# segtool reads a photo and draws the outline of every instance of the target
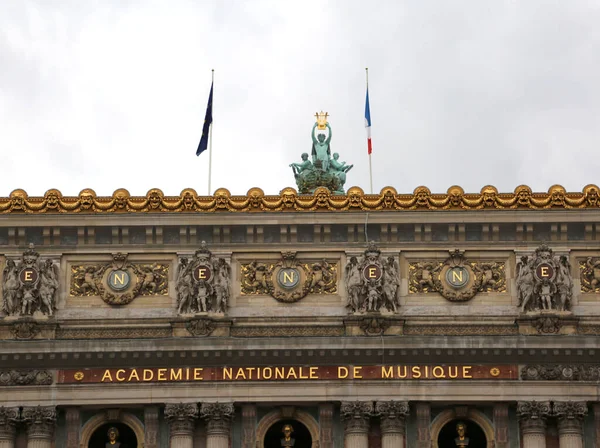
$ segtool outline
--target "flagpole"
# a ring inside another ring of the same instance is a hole
[[[369,164],[370,184],[370,194],[373,194],[373,187],[372,170],[372,166],[371,153],[369,153]],[[366,72],[366,83],[367,93],[368,91],[368,68],[365,68]]]
[[[209,160],[208,183],[208,194],[210,197],[211,193],[211,184],[212,162],[212,136],[213,134],[214,118],[210,126],[209,135]],[[211,90],[214,85],[214,69],[212,69],[212,73]],[[211,104],[211,116],[212,114],[212,109],[213,111],[212,106]]]

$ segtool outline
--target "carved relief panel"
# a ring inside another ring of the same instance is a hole
[[[449,252],[449,256],[444,262],[427,260],[409,263],[409,294],[437,292],[449,301],[466,301],[472,299],[478,292],[506,292],[506,263],[502,261],[469,261],[464,257],[464,253],[458,250]]]
[[[295,252],[282,252],[280,261],[266,261],[256,260],[246,263],[241,263],[241,295],[269,295],[281,302],[288,303],[296,302],[310,294],[334,294],[338,293],[337,279],[338,267],[335,261],[323,259],[318,261],[304,260],[297,260]]]
[[[139,296],[147,296],[168,295],[168,283],[169,267],[168,263],[135,263],[128,261],[127,254],[118,253],[112,255],[112,261],[80,264],[74,264],[70,266],[71,274],[69,293],[72,297],[98,296],[109,305],[127,305]]]

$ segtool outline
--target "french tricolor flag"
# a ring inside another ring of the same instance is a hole
[[[367,133],[368,149],[368,153],[370,156],[372,152],[371,129],[371,121],[370,112],[369,99],[368,86],[367,88],[366,98],[365,113],[365,125]]]

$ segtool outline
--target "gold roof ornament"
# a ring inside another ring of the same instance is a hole
[[[304,212],[325,211],[332,212],[355,211],[405,211],[444,210],[498,210],[595,209],[600,207],[600,187],[591,184],[584,187],[582,192],[568,192],[561,185],[553,185],[545,192],[534,192],[526,185],[517,186],[513,193],[499,193],[494,186],[484,186],[479,193],[465,193],[460,186],[452,186],[444,193],[433,193],[425,186],[416,187],[412,194],[400,194],[392,187],[385,187],[377,194],[367,194],[359,187],[351,187],[346,194],[332,194],[328,189],[321,187],[316,189],[313,194],[301,195],[292,187],[285,188],[277,195],[266,195],[261,188],[252,188],[244,195],[232,195],[226,188],[220,188],[211,196],[199,196],[194,189],[185,189],[177,196],[167,196],[159,189],[151,189],[143,196],[133,196],[125,189],[118,189],[110,196],[98,196],[92,189],[84,189],[76,196],[63,196],[59,190],[50,189],[41,197],[31,197],[22,189],[13,190],[8,197],[0,197],[0,214],[45,214],[50,213],[73,214],[140,213],[176,213],[197,212],[201,213],[270,212],[293,211]]]

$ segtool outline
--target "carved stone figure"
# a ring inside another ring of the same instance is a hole
[[[398,285],[398,266],[396,260],[392,257],[388,257],[385,261],[381,259],[380,251],[372,241],[361,258],[351,257],[345,268],[345,280],[347,292],[347,306],[351,313],[368,312],[380,312],[382,308],[392,312],[397,312],[399,304],[397,295]]]
[[[190,314],[201,312],[225,313],[229,302],[231,274],[229,262],[221,258],[216,259],[208,249],[205,242],[202,242],[201,248],[197,251],[192,259],[180,258],[176,284],[177,298],[177,308],[179,314]]]
[[[150,264],[141,264],[129,262],[127,254],[117,253],[112,255],[112,261],[105,263],[101,263],[81,265],[75,265],[71,267],[71,273],[70,296],[99,296],[107,303],[111,305],[126,305],[139,296],[168,295],[168,265],[156,263]]]
[[[276,262],[262,262],[255,260],[249,263],[241,263],[241,295],[270,295],[278,301],[286,303],[297,302],[309,294],[333,294],[337,292],[337,265],[324,259],[318,262],[306,262],[296,259],[296,253],[290,251],[281,253],[281,259]]]
[[[31,244],[29,249],[24,252],[20,262],[7,258],[3,280],[3,304],[2,309],[8,316],[28,316],[38,312],[44,315],[52,316],[56,308],[57,291],[59,285],[58,276],[58,269],[53,260],[47,259],[43,261],[39,259],[39,253],[34,250]]]
[[[302,162],[289,164],[294,174],[300,194],[306,194],[313,193],[317,187],[325,187],[335,194],[344,194],[343,186],[346,181],[346,174],[353,166],[339,161],[339,153],[334,153],[332,159],[331,147],[331,143],[332,132],[329,123],[325,122],[323,129],[327,129],[327,135],[323,133],[318,133],[315,137],[315,131],[319,123],[314,124],[311,134],[312,142],[311,154],[312,158],[312,163],[308,159],[308,153],[303,153],[301,157]]]
[[[572,290],[573,284],[569,260],[567,256],[554,255],[552,250],[545,244],[537,248],[534,254],[527,256],[523,256],[517,265],[517,291],[521,312],[547,310],[566,311],[571,309]]]

